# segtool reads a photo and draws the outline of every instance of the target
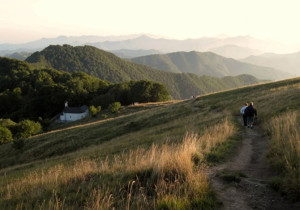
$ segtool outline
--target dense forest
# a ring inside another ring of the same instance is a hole
[[[61,46],[57,45],[52,45],[39,52],[35,52],[25,60],[36,67],[53,68],[69,72],[73,72],[77,71],[84,72],[110,82],[127,82],[133,80],[148,80],[161,83],[166,86],[173,99],[185,99],[190,97],[193,95],[199,95],[211,92],[234,88],[259,82],[259,80],[254,77],[249,75],[245,75],[233,77],[229,76],[224,78],[218,78],[207,76],[201,76],[201,77],[191,73],[182,73],[178,74],[154,69],[145,65],[137,64],[122,59],[112,54],[94,47],[86,46],[73,47],[69,45],[65,45]]]
[[[163,101],[168,100],[170,96],[165,86],[159,83],[144,80],[119,83],[114,84],[86,74],[82,72],[76,72],[70,73],[47,68],[43,69],[31,69],[27,63],[22,61],[0,57],[0,118],[9,118],[15,121],[19,121],[23,119],[30,119],[34,120],[41,119],[48,119],[53,117],[60,113],[64,107],[64,101],[68,100],[70,106],[92,105],[99,106],[105,109],[109,104],[117,101],[123,105],[127,105],[136,102],[144,102]]]

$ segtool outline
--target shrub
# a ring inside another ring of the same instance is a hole
[[[12,134],[10,130],[8,128],[4,127],[0,127],[0,144],[2,144],[10,142],[13,140]]]
[[[10,119],[0,119],[0,125],[1,127],[5,127],[9,129],[17,124],[18,123],[16,123]]]
[[[111,104],[110,104],[108,108],[110,112],[111,111],[113,113],[114,113],[118,112],[119,108],[120,110],[121,104],[120,102],[115,102]]]
[[[99,112],[101,111],[101,106],[98,106],[96,107],[92,105],[91,107],[90,105],[90,109],[89,107],[91,115],[94,117],[96,117]]]
[[[20,138],[26,138],[33,135],[38,133],[41,132],[42,128],[43,127],[39,124],[41,123],[31,121],[29,120],[24,120],[20,122],[16,125],[16,131],[15,138],[19,139]]]
[[[105,119],[109,117],[108,116],[107,114],[103,114],[102,117],[103,118]]]

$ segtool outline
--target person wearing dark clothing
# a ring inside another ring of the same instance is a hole
[[[248,106],[248,103],[244,103],[246,104],[240,109],[240,113],[242,114],[243,122],[244,126],[247,126],[247,116],[245,114],[245,110]]]
[[[247,122],[248,128],[252,128],[251,129],[253,128],[254,117],[257,117],[257,111],[253,106],[253,102],[250,102],[249,106],[246,108],[244,114],[247,118]]]

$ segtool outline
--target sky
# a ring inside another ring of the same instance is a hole
[[[70,36],[91,35],[106,36],[110,35],[149,34],[159,35],[170,38],[181,39],[207,37],[213,37],[225,34],[229,36],[249,35],[257,38],[277,41],[289,44],[300,43],[300,29],[299,25],[300,17],[300,0],[0,0],[0,43],[22,43],[43,38],[53,38],[61,35]]]

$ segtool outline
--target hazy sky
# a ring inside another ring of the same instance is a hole
[[[300,43],[300,29],[299,25],[300,17],[300,0],[0,0],[0,43],[18,43],[35,40],[44,37],[48,38],[63,35],[101,35],[124,35],[142,33],[147,33],[165,36],[178,39],[193,38],[197,38],[205,36],[217,36],[221,34],[226,34],[230,36],[246,35],[250,35],[258,38],[275,40],[287,43]]]

